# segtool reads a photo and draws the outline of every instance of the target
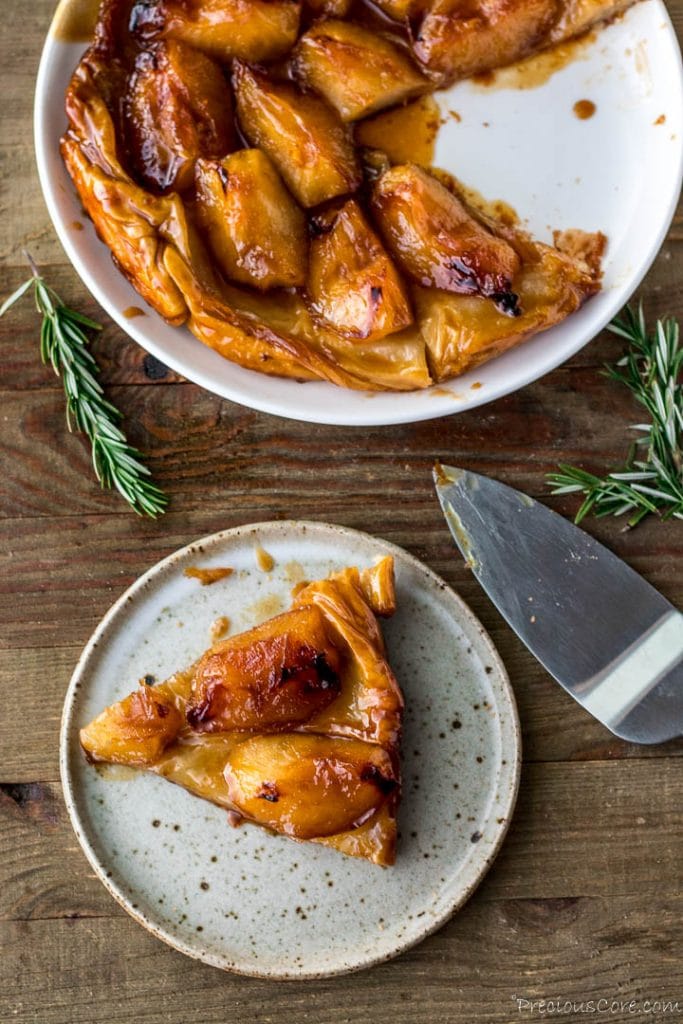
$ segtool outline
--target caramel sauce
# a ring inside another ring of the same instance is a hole
[[[384,151],[392,163],[414,162],[428,168],[433,163],[435,144],[441,121],[440,109],[433,96],[429,95],[412,102],[366,119],[357,125],[355,137],[358,144]]]
[[[462,396],[450,389],[439,386],[430,388],[430,397],[447,397],[460,400]]]
[[[145,311],[140,308],[136,306],[130,306],[123,310],[122,316],[127,319],[131,319],[142,316],[146,315]]]
[[[284,569],[284,577],[286,581],[293,584],[301,582],[305,579],[305,571],[302,565],[297,561],[293,560],[285,564]]]
[[[275,563],[274,559],[261,545],[257,543],[254,548],[255,557],[258,568],[267,574],[273,570]]]
[[[597,109],[596,104],[590,100],[584,99],[576,102],[573,107],[573,111],[576,117],[581,120],[587,120],[593,117]]]
[[[228,577],[232,574],[234,570],[228,567],[202,568],[194,567],[189,567],[184,570],[185,577],[198,579],[202,586],[210,585],[220,580]]]
[[[369,118],[357,129],[358,141],[387,153],[393,162],[413,161],[428,167],[434,158],[435,141],[441,121],[439,109],[434,98],[430,96]],[[493,87],[523,89],[532,88],[541,84],[570,62],[584,57],[583,51],[595,40],[595,33],[590,32],[575,40],[561,44],[510,67],[479,77],[478,87],[489,89]],[[172,245],[168,248],[169,256],[187,273],[180,284],[172,274],[158,273],[156,268],[150,279],[154,284],[143,290],[144,276],[136,276],[140,269],[132,258],[131,266],[126,265],[123,269],[135,282],[144,297],[154,301],[155,308],[163,307],[163,314],[169,322],[180,323],[188,313],[182,295],[192,287],[190,270],[177,256],[176,248]],[[130,152],[126,152],[121,125],[121,86],[130,70],[130,62],[136,59],[145,42],[126,31],[121,30],[125,40],[122,56],[123,64],[109,78],[109,70],[104,62],[100,68],[106,87],[107,100],[117,112],[114,118],[117,137],[123,148],[122,160],[135,179],[141,172]],[[92,30],[96,5],[93,0],[62,0],[52,31],[61,38],[88,35]],[[272,328],[271,321],[276,320],[269,308],[281,306],[278,296],[272,296],[272,302],[263,300],[263,315],[260,308],[261,296],[253,303],[258,321],[265,320],[269,330],[282,331],[286,338],[289,333],[310,345],[305,306],[301,292],[293,290],[292,298],[300,302],[303,313],[299,318],[303,326],[290,315],[283,312],[277,326]],[[404,366],[414,375],[417,387],[425,387],[431,382],[424,366],[424,342],[420,333],[416,331],[417,337],[407,355],[391,356],[393,361],[400,362],[404,383],[410,381]],[[459,189],[458,193],[476,210],[510,225],[518,223],[519,219],[513,208],[501,200],[486,202],[475,190]],[[219,342],[221,314],[214,318],[209,308],[204,309],[204,295],[199,295],[196,307],[202,311],[192,317],[191,327],[197,337],[223,352]],[[309,371],[298,375],[297,358],[278,353],[273,345],[272,353],[257,349],[253,359],[271,360],[267,368],[277,376],[307,376]],[[131,224],[146,220],[148,224],[153,223],[157,207],[165,201],[149,195],[149,209],[143,204],[142,211],[131,202],[125,186],[121,186],[121,199]],[[383,25],[382,32],[397,27],[392,23],[386,23],[371,4],[361,3],[365,14],[360,23],[376,24],[378,17]],[[108,148],[97,134],[103,128],[93,120],[87,121],[93,136],[89,141],[96,150]],[[77,182],[78,159],[85,158],[82,148],[65,150],[72,154],[68,164],[70,172]],[[272,570],[274,563],[270,555],[257,548],[256,556],[259,569],[266,573]],[[113,215],[103,202],[99,210],[103,224],[109,224]],[[456,373],[447,362],[447,369],[436,368],[434,376],[443,379]],[[88,103],[72,89],[71,102],[78,102],[85,110],[89,110]],[[346,368],[347,364],[337,357],[336,353],[329,356],[330,361]],[[112,241],[110,245],[120,263],[122,251]],[[189,217],[193,221],[192,197],[187,196]],[[457,373],[465,368],[467,355],[459,360]],[[367,369],[368,379],[374,381],[375,371],[374,366]],[[366,206],[367,195],[359,192],[359,201]],[[353,370],[352,358],[345,353],[344,358]],[[394,365],[383,375],[391,380]],[[406,45],[406,39],[402,38],[393,40],[401,45]],[[242,358],[246,358],[237,344],[235,350]],[[485,357],[495,354],[490,345]],[[459,115],[453,110],[450,114],[456,121]],[[172,279],[174,291],[169,291],[168,283]],[[384,351],[389,351],[391,346],[378,346]],[[314,325],[310,330],[316,342]],[[86,18],[85,11],[92,13],[92,18]],[[310,376],[318,376],[317,371],[311,370]],[[236,294],[241,299],[241,292],[235,287]],[[426,321],[417,325],[420,329],[426,325]],[[116,39],[110,39],[109,44],[113,47]],[[244,301],[246,305],[250,295],[246,295]],[[70,139],[71,144],[75,147],[75,139]],[[223,354],[228,355],[227,344]],[[141,8],[151,6],[140,3]],[[496,314],[490,311],[492,320]],[[362,370],[365,375],[366,368],[364,364]],[[82,182],[80,188],[87,189]],[[98,216],[95,221],[99,228]]]
[[[254,619],[258,623],[276,615],[282,611],[284,606],[281,598],[275,594],[270,594],[263,597],[258,600],[246,609],[249,617]]]
[[[661,114],[653,123],[655,126],[662,125],[666,122],[666,116],[665,114]]]
[[[215,642],[225,636],[230,628],[230,620],[225,616],[220,616],[214,620],[210,628],[210,637],[212,642]]]
[[[51,35],[60,42],[71,43],[89,42],[94,34],[101,0],[61,0],[54,17],[51,27]]]
[[[507,67],[473,76],[472,83],[482,89],[512,89],[523,90],[536,88],[542,85],[560,70],[577,60],[587,59],[588,55],[587,50],[596,38],[596,31],[590,31],[573,39],[555,45],[550,48]]]
[[[513,207],[502,199],[487,200],[478,190],[458,182],[456,190],[467,205],[487,216],[499,221],[510,227],[514,227],[520,223],[520,217]]]
[[[84,226],[82,222],[78,220],[72,220],[71,225],[72,229],[76,231],[80,231],[84,230]]]

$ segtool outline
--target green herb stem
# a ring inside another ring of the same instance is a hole
[[[65,305],[54,290],[47,285],[30,255],[26,253],[32,274],[0,307],[0,317],[6,314],[29,290],[33,289],[36,308],[42,319],[40,334],[40,354],[43,363],[51,365],[55,373],[62,379],[66,400],[66,417],[69,430],[75,428],[87,436],[91,444],[94,471],[102,487],[116,489],[135,512],[155,518],[166,510],[168,498],[152,481],[149,469],[142,462],[141,453],[129,444],[119,425],[121,414],[105,397],[98,379],[99,368],[90,350],[86,330],[99,331],[100,325]]]
[[[683,519],[683,387],[681,383],[683,356],[678,323],[671,318],[658,320],[653,332],[648,332],[641,304],[636,312],[627,306],[621,319],[614,320],[608,329],[628,342],[626,354],[614,365],[606,367],[604,372],[611,379],[627,387],[646,412],[648,420],[630,427],[637,433],[623,466],[601,478],[575,466],[560,464],[557,471],[548,475],[554,494],[582,493],[584,499],[575,517],[577,524],[590,512],[598,517],[628,515],[628,526],[633,527],[650,513],[663,519],[674,518]]]

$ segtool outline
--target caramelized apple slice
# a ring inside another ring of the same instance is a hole
[[[304,840],[346,832],[368,820],[397,788],[398,778],[389,755],[383,748],[357,740],[294,733],[251,738],[235,747],[229,755],[224,774],[231,801],[244,816],[285,835]]]
[[[187,189],[192,183],[195,160],[199,157],[222,157],[234,146],[234,133],[230,90],[221,70],[210,58],[180,43],[170,40],[156,44],[138,56],[131,82],[126,111],[128,144],[135,167],[145,184],[156,192]]]
[[[354,130],[356,144],[361,147],[361,159],[365,175],[373,182],[378,176],[377,169],[381,164],[381,158],[377,156],[382,153],[385,164],[382,171],[394,164],[413,163],[429,168],[433,164],[435,143],[442,121],[441,110],[432,95],[425,95],[407,104],[381,112],[356,124]]]
[[[340,690],[340,655],[328,638],[322,614],[314,607],[305,607],[276,616],[260,626],[220,643],[208,651],[198,663],[193,682],[191,699],[187,712],[188,721],[196,731],[207,732],[257,728],[262,729],[281,728],[305,721],[332,702]]]
[[[534,51],[555,22],[559,7],[574,5],[558,5],[557,0],[435,0],[421,23],[413,44],[414,55],[431,71],[439,73],[445,80],[451,81],[512,63]]]
[[[215,257],[228,278],[264,290],[275,287],[293,287],[305,284],[308,242],[304,215],[283,184],[274,166],[266,154],[257,149],[246,149],[235,152],[221,161],[199,160],[196,166],[197,217],[206,234]]]
[[[493,299],[503,312],[516,313],[516,297],[511,290],[513,279],[520,266],[519,257],[511,246],[474,219],[457,197],[431,175],[414,164],[391,167],[375,184],[371,204],[381,231],[392,253],[403,270],[424,287],[441,289],[460,294],[480,295]]]
[[[236,61],[233,78],[238,116],[243,131],[252,145],[263,149],[275,163],[290,190],[304,207],[312,207],[326,200],[355,191],[360,183],[361,177],[350,135],[334,111],[316,97],[303,94],[289,83],[271,81],[264,72]]]
[[[376,340],[400,330],[413,322],[409,301],[394,265],[376,234],[369,226],[357,201],[349,200],[339,211],[316,218],[315,225],[318,233],[311,244],[307,297],[312,313],[323,319],[340,333],[348,337]]]
[[[328,15],[326,16],[342,18],[347,15],[352,5],[352,0],[305,0],[305,6],[317,16]]]
[[[297,77],[305,86],[318,92],[337,110],[344,121],[358,120],[386,107],[395,105],[417,96],[428,88],[429,83],[400,49],[378,33],[344,21],[328,20],[311,27],[301,38],[294,53],[293,66]]]
[[[163,36],[180,40],[223,61],[239,58],[252,61],[270,60],[284,55],[296,42],[302,4],[296,0],[138,0],[132,10],[131,29],[144,38]]]
[[[556,248],[535,241],[517,228],[503,228],[510,238],[521,258],[521,268],[516,276],[515,287],[519,295],[520,315],[512,320],[480,297],[449,294],[440,290],[415,288],[413,295],[434,378],[438,381],[449,379],[464,373],[560,322],[575,311],[600,288],[600,259],[606,241],[604,236],[579,233],[556,236]]]
[[[183,717],[168,697],[158,692],[156,688],[143,686],[120,702],[106,709],[80,732],[80,741],[87,754],[94,760],[137,766],[150,765],[159,758],[167,746],[175,740],[183,724]]]
[[[399,21],[406,21],[415,14],[418,10],[426,5],[426,0],[374,0],[377,7],[392,20]]]
[[[559,17],[553,25],[548,37],[548,43],[551,44],[569,39],[573,37],[586,32],[599,22],[608,22],[631,6],[634,0],[576,0],[576,2],[563,4]]]

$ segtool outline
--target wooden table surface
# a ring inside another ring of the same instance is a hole
[[[641,748],[615,739],[554,684],[504,624],[454,552],[429,481],[435,456],[501,478],[570,516],[577,503],[549,498],[543,475],[563,459],[600,471],[621,459],[634,408],[626,392],[599,375],[599,367],[620,352],[619,341],[605,333],[564,366],[518,393],[466,414],[415,425],[365,430],[307,426],[264,415],[217,398],[160,367],[110,324],[94,344],[108,393],[123,411],[131,440],[147,453],[156,479],[173,498],[169,512],[158,522],[140,520],[93,482],[86,444],[66,432],[61,385],[38,359],[36,319],[28,302],[0,324],[2,355],[1,621],[0,810],[0,1022],[120,1024],[269,1022],[471,1024],[539,1019],[545,1014],[515,1000],[679,1000],[683,1015],[683,744]],[[523,725],[524,761],[518,810],[499,858],[470,903],[436,934],[399,959],[356,975],[323,981],[276,983],[229,975],[186,958],[149,935],[122,911],[92,874],[68,822],[58,777],[58,729],[64,693],[79,652],[103,613],[140,573],[181,545],[216,530],[255,521],[290,517],[333,521],[381,535],[423,560],[457,589],[488,629],[509,671]],[[54,1],[3,2],[2,73],[0,293],[7,294],[27,275],[20,249],[27,244],[63,297],[97,319],[101,314],[66,260],[48,219],[35,172],[31,133],[32,94],[40,49]],[[675,603],[683,605],[683,532],[680,523],[649,522],[626,534],[618,521],[602,521],[585,525]],[[679,214],[641,291],[648,315],[683,314],[683,222]],[[683,28],[683,0],[669,0],[679,30]],[[626,1008],[603,1015],[612,1022],[634,1019]]]

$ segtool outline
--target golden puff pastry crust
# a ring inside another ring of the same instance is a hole
[[[364,129],[412,103],[426,110],[429,93],[457,79],[499,67],[578,34],[625,9],[628,0],[377,0],[382,12],[338,0],[103,0],[94,39],[73,75],[66,97],[68,124],[60,149],[83,205],[118,266],[150,306],[172,325],[186,325],[197,338],[236,364],[267,374],[367,390],[413,391],[460,374],[568,316],[600,288],[600,263],[584,256],[605,248],[599,236],[576,245],[545,246],[470,204],[457,182],[436,169],[392,160],[388,152],[363,146]]]
[[[349,568],[303,587],[294,599],[291,609],[244,633],[215,644],[192,666],[157,685],[145,685],[105,710],[80,731],[81,744],[89,760],[127,765],[154,773],[229,811],[234,816],[295,840],[317,842],[386,867],[395,861],[400,780],[399,754],[404,700],[387,658],[377,616],[390,616],[395,609],[393,559],[387,556],[370,569]]]

